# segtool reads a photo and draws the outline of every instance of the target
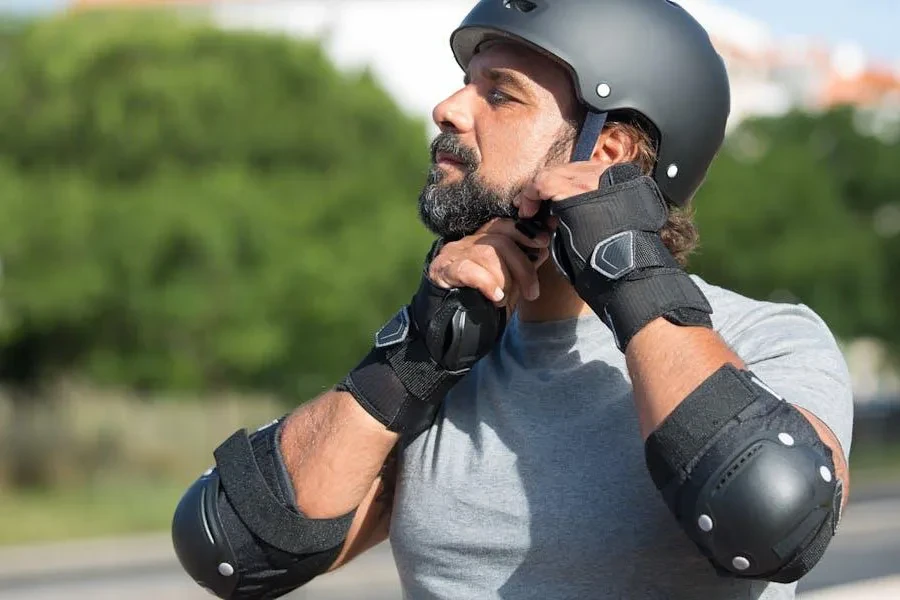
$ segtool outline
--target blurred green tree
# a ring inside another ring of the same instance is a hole
[[[424,124],[403,114],[368,73],[341,73],[330,64],[318,43],[218,30],[203,23],[144,11],[67,15],[4,32],[0,50],[0,380],[26,387],[66,370],[97,381],[150,390],[240,388],[277,391],[296,403],[329,385],[366,351],[372,331],[412,292],[430,236],[416,220],[415,199],[428,165]],[[702,246],[691,268],[712,282],[758,298],[798,299],[818,310],[839,336],[875,335],[900,346],[900,318],[894,300],[900,290],[900,224],[897,192],[900,181],[897,143],[868,134],[853,110],[749,121],[731,135],[696,201]]]
[[[893,139],[881,139],[865,129],[862,114],[848,107],[821,113],[792,113],[780,118],[748,120],[730,135],[696,200],[697,221],[701,234],[701,250],[692,262],[692,269],[712,282],[760,299],[800,301],[816,309],[838,336],[846,338],[870,335],[900,346],[899,310],[895,300],[900,289],[900,237],[900,149]],[[882,221],[894,211],[894,225]]]
[[[412,294],[430,237],[417,219],[416,198],[428,166],[425,124],[404,115],[368,73],[340,73],[327,59],[318,43],[219,30],[201,22],[158,13],[122,11],[68,15],[31,24],[18,35],[7,35],[0,92],[0,376],[7,384],[30,386],[61,372],[74,372],[96,381],[150,390],[254,389],[276,391],[295,403],[327,387],[363,354],[376,327]]]

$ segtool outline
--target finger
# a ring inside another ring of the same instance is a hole
[[[550,169],[539,172],[533,179],[517,196],[513,201],[514,205],[518,206],[520,218],[532,218],[539,212],[542,202],[546,200],[553,200],[567,196],[564,192],[571,186],[567,178],[561,173],[554,169]]]
[[[538,297],[540,292],[536,268],[529,258],[510,238],[503,236],[493,236],[490,241],[496,250],[500,259],[512,277],[514,286],[518,289],[526,300],[534,300]],[[542,249],[546,253],[546,248]]]
[[[507,296],[507,300],[505,303],[507,319],[511,318],[517,306],[520,299],[520,295],[519,290],[515,289]]]
[[[550,257],[550,252],[549,248],[542,248],[544,249],[537,250],[536,254],[532,260],[532,265],[536,272]]]
[[[428,278],[436,285],[441,288],[448,289],[454,287],[447,279],[450,267],[457,258],[459,253],[455,247],[458,244],[454,242],[448,244],[442,248],[438,255],[433,258],[428,268]]]
[[[496,246],[497,240],[503,240],[505,244],[510,242],[502,235],[486,235],[481,238],[467,250],[465,258],[474,262],[488,271],[504,292],[504,300],[494,303],[501,305],[508,303],[511,295],[515,292],[517,283]],[[528,249],[532,251],[538,251],[535,249]]]
[[[464,258],[451,264],[443,279],[453,287],[470,287],[478,290],[487,298],[496,303],[504,302],[506,295],[503,288],[503,282],[498,280],[489,270],[480,264],[468,258]]]
[[[544,199],[541,191],[538,187],[535,181],[531,181],[514,199],[513,204],[519,208],[519,217],[525,219],[532,218],[537,214]]]

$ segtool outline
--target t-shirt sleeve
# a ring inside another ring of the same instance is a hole
[[[719,333],[756,376],[791,403],[807,410],[824,422],[836,434],[846,459],[850,453],[854,409],[851,379],[847,365],[835,339],[824,321],[806,305],[761,303],[731,323]]]

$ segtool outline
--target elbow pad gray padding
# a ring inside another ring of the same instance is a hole
[[[184,570],[201,585],[220,598],[236,600],[261,600],[280,597],[301,586],[328,569],[339,554],[353,518],[353,513],[334,519],[306,519],[296,507],[292,486],[281,457],[278,440],[282,421],[277,421],[248,436],[245,430],[237,431],[215,451],[217,466],[207,472],[191,486],[180,501],[173,518],[172,533],[175,550]]]
[[[720,574],[785,583],[795,582],[817,565],[834,534],[839,520],[842,491],[830,449],[822,443],[812,426],[799,411],[777,395],[751,373],[728,365],[717,371],[684,400],[648,439],[645,447],[647,465],[654,482],[680,524]]]

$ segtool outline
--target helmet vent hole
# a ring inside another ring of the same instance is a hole
[[[523,13],[528,13],[538,7],[535,3],[528,0],[504,0],[503,3],[505,8],[510,9],[514,8],[519,11]]]

